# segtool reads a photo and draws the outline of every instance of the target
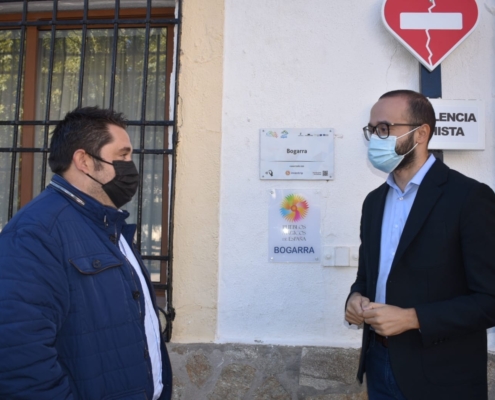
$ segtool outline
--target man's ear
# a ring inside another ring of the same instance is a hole
[[[429,139],[430,133],[430,127],[428,124],[424,124],[420,126],[417,131],[418,133],[416,139],[417,143],[419,144],[423,143],[427,143]]]
[[[90,169],[93,165],[93,161],[89,155],[83,150],[79,149],[74,152],[72,160],[75,167],[79,170],[86,174],[91,172],[91,169]]]

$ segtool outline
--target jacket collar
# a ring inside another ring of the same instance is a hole
[[[49,186],[61,194],[69,199],[80,212],[90,219],[94,221],[96,225],[106,230],[110,227],[113,232],[117,231],[119,234],[125,224],[125,220],[130,214],[124,210],[120,210],[104,205],[92,197],[79,190],[68,182],[62,176],[55,174],[52,178]]]
[[[408,217],[398,245],[398,247],[391,268],[392,270],[423,225],[427,218],[431,210],[439,199],[443,192],[442,186],[448,179],[449,168],[441,161],[436,160],[433,164],[424,177],[419,187],[417,195]],[[376,193],[377,197],[373,204],[373,208],[371,226],[371,247],[370,258],[373,265],[379,265],[382,222],[387,194],[390,188],[389,184],[385,183],[378,188]],[[378,273],[378,268],[373,269],[374,274],[373,279],[376,280]]]
[[[443,162],[436,160],[425,176],[419,188],[415,200],[405,224],[392,265],[394,267],[400,259],[409,245],[419,232],[433,208],[443,193],[443,184],[448,180],[449,168]]]
[[[371,245],[370,249],[370,258],[372,265],[376,265],[379,266],[380,256],[382,227],[382,223],[386,198],[390,187],[385,181],[376,191],[376,195],[377,197],[373,204],[371,219],[371,234],[370,241]],[[378,268],[373,269],[374,276],[372,277],[372,281],[376,281],[378,274]],[[376,285],[373,285],[373,291],[376,291]],[[372,297],[374,300],[374,293]]]

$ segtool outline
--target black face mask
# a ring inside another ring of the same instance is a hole
[[[129,202],[136,193],[139,182],[139,175],[136,167],[133,161],[123,161],[117,160],[112,163],[104,160],[89,153],[88,154],[95,159],[113,166],[115,171],[115,177],[105,184],[103,184],[87,173],[86,175],[101,185],[104,191],[117,208],[121,208],[125,204]]]

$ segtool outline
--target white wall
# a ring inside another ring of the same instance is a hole
[[[359,244],[359,222],[362,202],[366,194],[384,181],[385,175],[373,170],[366,158],[366,147],[361,128],[368,123],[369,109],[383,92],[401,88],[419,90],[419,64],[384,28],[380,16],[382,0],[348,0],[344,2],[325,0],[225,0],[225,23],[220,224],[218,325],[216,341],[221,342],[263,343],[302,345],[359,346],[361,333],[343,328],[344,302],[356,273],[356,268],[323,267],[317,264],[273,264],[267,262],[267,239],[269,188],[319,188],[322,193],[322,245],[355,246]],[[493,135],[494,120],[494,20],[495,0],[479,1],[481,19],[478,28],[442,65],[443,99],[480,99],[486,101],[486,151],[445,152],[445,162],[451,167],[495,187]],[[334,128],[341,137],[335,140],[335,181],[259,181],[259,128],[305,128]]]

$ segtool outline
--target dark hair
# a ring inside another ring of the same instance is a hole
[[[111,142],[112,138],[108,130],[108,125],[115,125],[124,129],[127,127],[126,120],[122,113],[118,113],[109,109],[101,109],[98,106],[94,107],[88,107],[78,108],[66,114],[63,120],[58,123],[53,132],[50,147],[49,165],[53,173],[62,174],[70,167],[74,153],[79,149],[83,149],[88,153],[93,155],[100,156],[100,151],[103,146]],[[100,163],[95,159],[95,168],[100,168]]]
[[[411,90],[396,90],[385,93],[379,99],[395,97],[403,97],[408,100],[409,108],[409,116],[411,119],[411,123],[420,125],[424,124],[428,124],[430,128],[430,135],[428,141],[430,140],[434,133],[436,122],[435,112],[429,100],[423,95]]]

